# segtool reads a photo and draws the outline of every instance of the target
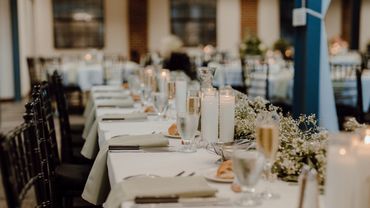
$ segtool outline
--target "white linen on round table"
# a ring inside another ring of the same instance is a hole
[[[77,70],[78,72],[78,84],[80,87],[82,91],[86,91],[90,90],[93,85],[102,85],[104,81],[104,71],[102,65],[98,64],[93,64],[91,65],[80,65]]]

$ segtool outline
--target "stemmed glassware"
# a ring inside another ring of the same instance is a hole
[[[200,112],[200,92],[196,90],[189,90],[187,93],[186,108],[186,112],[178,112],[177,115],[177,127],[180,135],[182,139],[183,145],[181,149],[179,150],[182,152],[196,152],[196,147],[194,143],[195,135],[198,128]]]
[[[140,76],[142,80],[141,89],[141,100],[143,101],[143,105],[146,105],[150,103],[151,101],[152,95],[151,97],[152,92],[155,92],[157,87],[157,83],[154,69],[150,67],[148,67],[141,72]]]
[[[175,81],[173,80],[171,80],[167,82],[167,86],[168,104],[168,108],[167,115],[168,113],[171,118],[176,118],[176,115],[175,110],[176,112],[175,105],[175,100],[176,92]]]
[[[162,92],[154,92],[156,93],[152,93],[152,100],[157,113],[159,119],[164,119],[164,116],[168,106],[168,95],[166,93]]]
[[[188,90],[187,95],[187,111],[194,114],[200,114],[201,98],[201,94],[199,90]]]
[[[201,88],[212,88],[213,79],[215,72],[215,68],[207,67],[199,67],[198,70],[198,75],[200,79],[201,84]]]
[[[233,164],[233,171],[239,183],[240,183],[243,194],[240,198],[234,202],[239,206],[247,207],[251,207],[256,206],[261,204],[260,197],[256,195],[254,186],[255,187],[259,179],[264,166],[265,159],[263,154],[258,151],[248,151],[245,145],[234,145],[233,150],[232,160]]]
[[[269,113],[265,112],[267,113],[262,113],[257,116],[256,123],[256,138],[257,150],[264,154],[266,159],[264,171],[265,178],[268,183],[267,187],[261,194],[262,197],[266,199],[279,198],[279,194],[270,192],[270,186],[272,182],[273,184],[274,178],[272,172],[271,174],[271,169],[276,157],[280,141],[279,136],[279,116],[275,113]]]

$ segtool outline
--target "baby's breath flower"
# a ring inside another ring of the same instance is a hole
[[[246,139],[251,142],[255,142],[255,120],[260,113],[266,113],[276,114],[279,116],[280,124],[279,128],[280,132],[280,144],[274,165],[273,170],[281,179],[290,178],[297,178],[304,164],[308,165],[317,170],[319,177],[320,183],[323,183],[325,176],[326,154],[326,149],[328,133],[325,129],[317,126],[317,120],[315,115],[300,115],[296,120],[289,115],[285,117],[281,112],[280,108],[270,104],[268,101],[260,97],[250,99],[245,95],[241,93],[236,93],[235,125],[235,139]]]

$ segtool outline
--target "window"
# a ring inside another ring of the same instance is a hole
[[[292,25],[292,14],[294,7],[294,1],[292,0],[280,0],[280,34],[281,32],[280,37],[286,40],[291,44],[295,43],[294,42],[294,36],[295,30],[293,26]]]
[[[104,19],[103,0],[53,0],[53,9],[54,31],[54,44],[55,48],[104,48]]]
[[[171,0],[171,32],[175,35],[181,38],[185,45],[186,46],[194,46],[210,44],[214,46],[216,45],[216,0]]]

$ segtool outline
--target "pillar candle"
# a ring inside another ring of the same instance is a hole
[[[220,136],[220,142],[232,142],[234,137],[234,129],[235,107],[235,97],[231,88],[230,89],[226,89],[220,90],[219,105],[220,110],[219,114],[220,130],[219,134],[220,132],[219,138]]]
[[[218,97],[218,91],[212,88],[208,88],[210,89],[205,89],[202,94],[201,107],[201,131],[202,139],[208,141],[209,143],[213,142],[217,142],[218,138],[218,118],[219,111],[218,106],[219,102]]]
[[[186,98],[187,88],[187,84],[186,80],[181,79],[177,79],[175,83],[176,87],[176,111],[179,112],[186,112]]]
[[[356,156],[357,164],[356,175],[354,179],[356,180],[356,190],[355,194],[356,198],[355,200],[356,204],[355,208],[369,208],[370,206],[370,129],[364,129],[363,132],[364,134],[360,136],[362,137],[359,143],[357,144],[356,149]]]
[[[338,141],[343,140],[340,142],[347,140],[347,144],[346,142],[339,144],[333,144],[329,145],[327,153],[327,170],[325,188],[325,207],[332,208],[345,208],[354,207],[354,177],[356,165],[356,159],[352,150],[351,141],[351,136],[347,134],[340,134],[343,136],[337,135],[337,138],[331,138]]]

